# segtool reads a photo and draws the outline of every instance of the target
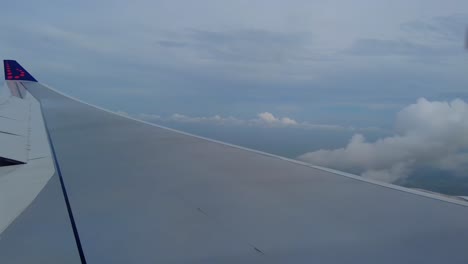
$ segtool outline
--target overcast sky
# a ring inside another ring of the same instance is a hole
[[[0,46],[2,56],[18,60],[31,70],[36,77],[65,92],[94,103],[126,112],[171,115],[175,113],[198,116],[231,115],[243,118],[253,118],[259,113],[266,112],[310,122],[336,125],[369,126],[391,126],[395,112],[420,97],[432,99],[452,99],[456,97],[467,98],[468,61],[463,49],[463,33],[468,20],[468,1],[399,0],[385,1],[368,0],[350,1],[158,1],[62,1],[10,1],[2,4],[2,39]]]
[[[468,53],[463,49],[464,33],[468,24],[468,0],[407,0],[299,1],[248,0],[226,1],[61,1],[8,1],[2,4],[2,15],[0,50],[4,59],[17,59],[38,79],[64,92],[89,102],[115,110],[157,121],[220,123],[239,126],[286,127],[307,130],[341,130],[350,132],[350,144],[367,142],[358,136],[351,139],[351,134],[365,134],[370,131],[384,131],[389,139],[417,129],[398,130],[393,128],[401,121],[399,112],[409,107],[417,113],[426,106],[420,102],[445,104],[449,109],[441,108],[466,122],[464,106],[468,98]],[[363,173],[375,169],[388,171],[396,165],[390,162],[387,167],[362,168]],[[457,98],[463,109],[455,109],[448,103]],[[322,159],[313,152],[303,156],[318,162]],[[432,119],[416,115],[416,123]],[[391,146],[382,148],[388,152]]]

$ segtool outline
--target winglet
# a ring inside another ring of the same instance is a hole
[[[4,60],[4,66],[5,80],[31,81],[36,82],[38,81],[22,67],[17,61],[13,60]]]

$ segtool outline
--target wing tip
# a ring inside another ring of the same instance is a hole
[[[4,60],[4,68],[5,80],[16,81],[30,81],[37,82],[37,80],[28,72],[15,60]]]

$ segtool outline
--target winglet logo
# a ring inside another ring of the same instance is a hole
[[[11,72],[11,68],[9,64],[10,63],[6,63],[5,68],[6,66],[6,75],[7,79],[11,80],[14,79],[19,79],[23,77],[25,77],[25,73],[22,69],[16,68],[16,75],[13,75],[12,70]]]
[[[16,61],[10,60],[6,60],[4,61],[5,73],[5,79],[8,80],[17,80],[34,81],[38,81],[31,75],[22,67]]]
[[[11,68],[8,62],[5,62],[5,66],[6,76],[5,74],[6,79],[10,80],[13,79],[13,74],[12,76]]]

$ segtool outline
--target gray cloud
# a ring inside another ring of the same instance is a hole
[[[178,2],[140,1],[131,5],[124,1],[80,2],[57,2],[52,5],[26,0],[23,10],[12,2],[7,4],[0,28],[4,37],[0,43],[0,48],[7,58],[17,59],[30,69],[38,79],[79,98],[113,109],[126,108],[129,112],[156,113],[167,115],[177,112],[188,113],[192,116],[209,116],[215,108],[221,115],[233,115],[247,119],[253,113],[259,113],[267,109],[282,116],[294,115],[296,119],[310,120],[315,124],[339,124],[345,126],[388,126],[388,118],[396,109],[389,104],[406,104],[419,97],[436,98],[443,91],[464,91],[467,82],[463,56],[432,57],[431,63],[417,59],[400,58],[402,54],[416,53],[418,57],[430,56],[440,48],[434,41],[428,42],[429,34],[421,34],[421,38],[415,39],[417,27],[411,32],[400,29],[400,23],[420,17],[420,4],[401,0],[391,3],[396,8],[404,8],[405,12],[388,13],[380,1],[362,0],[352,3],[335,2],[343,8],[324,7],[320,1],[296,1],[275,5],[268,1],[219,3],[215,1],[191,4],[189,8],[181,8]],[[468,6],[463,4],[443,3],[443,10],[439,10],[440,3],[425,1],[426,17],[453,13]],[[369,103],[370,107],[338,105],[340,102]],[[280,109],[280,105],[289,105],[298,110]],[[355,54],[340,52],[352,46]],[[364,56],[367,48],[373,56]],[[363,9],[368,10],[365,16],[361,16]]]
[[[358,39],[344,52],[352,55],[369,56],[436,56],[459,54],[468,21],[468,14],[454,14],[446,16],[440,16],[427,20],[414,20],[402,23],[399,27],[401,31],[400,37],[396,39],[364,38]]]
[[[406,107],[398,113],[395,127],[396,135],[380,139],[374,142],[369,142],[360,134],[354,135],[346,147],[332,150],[319,150],[301,155],[299,159],[315,164],[358,173],[365,177],[391,182],[405,178],[418,167],[430,167],[452,171],[458,173],[465,171],[468,167],[467,151],[468,147],[468,104],[458,98],[450,102],[438,101],[429,101],[423,98],[416,103]]]
[[[282,32],[263,29],[224,30],[220,31],[197,29],[190,29],[182,32],[167,34],[164,40],[157,41],[159,45],[166,48],[175,48],[190,49],[194,51],[202,58],[219,61],[228,61],[250,63],[278,63],[296,60],[310,59],[311,55],[307,49],[311,44],[311,32]]]
[[[405,56],[410,55],[430,56],[441,52],[436,49],[425,45],[415,43],[405,40],[396,40],[374,39],[358,39],[346,52],[354,55],[377,56],[388,56],[401,55]]]
[[[459,13],[446,16],[438,16],[433,18],[429,20],[415,20],[411,21],[401,24],[400,28],[407,33],[412,36],[417,37],[422,37],[427,39],[447,41],[461,43],[460,41],[463,37],[466,27],[468,24],[468,14]]]

